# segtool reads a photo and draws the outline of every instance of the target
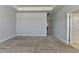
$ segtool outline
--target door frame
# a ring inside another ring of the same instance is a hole
[[[69,18],[67,19],[68,21],[67,25],[68,24],[67,28],[68,26],[70,27],[66,29],[70,32],[68,33],[67,31],[67,35],[69,36],[66,36],[70,39],[67,40],[70,45],[72,44],[72,29],[73,31],[72,26],[72,19],[73,15],[76,15],[72,13],[69,13],[67,17]],[[79,14],[75,14],[78,15],[79,15]]]
[[[67,13],[67,44],[70,45],[71,44],[72,36],[72,12],[73,12],[79,9],[78,7],[78,9],[74,9]]]
[[[67,13],[67,44],[71,43],[70,42],[70,32],[69,34],[70,30],[70,26],[69,23],[70,25],[69,21],[70,23],[69,19],[70,21],[69,17],[70,15],[71,14]]]
[[[71,45],[70,44],[72,39],[72,13],[67,13],[67,44]]]

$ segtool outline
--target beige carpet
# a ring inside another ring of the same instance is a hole
[[[68,46],[62,43],[63,42],[56,41],[59,40],[54,37],[52,39],[49,35],[48,37],[16,37],[8,40],[2,43],[0,43],[0,53],[70,53],[68,52],[73,53],[79,52],[79,50],[76,49],[70,46]],[[55,41],[55,39],[56,39],[56,40]]]

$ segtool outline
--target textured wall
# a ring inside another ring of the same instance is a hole
[[[17,17],[16,20],[16,35],[23,36],[46,36],[47,34],[47,27],[46,29],[47,25],[47,17],[46,13],[41,12],[37,12],[31,13],[32,12],[28,13],[17,13],[16,16]]]
[[[54,13],[52,18],[53,20],[53,34],[58,37],[65,40],[66,42],[67,40],[67,13],[71,12],[77,9],[79,9],[79,6],[75,5],[76,6],[72,5],[68,5],[70,6],[65,6],[65,7],[59,10],[55,13]]]
[[[16,10],[10,6],[7,6],[3,5],[5,6],[0,6],[0,40],[2,40],[10,37],[14,35],[15,35],[16,31]]]

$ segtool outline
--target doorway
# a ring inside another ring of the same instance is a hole
[[[69,41],[70,45],[78,49],[79,49],[79,13],[78,12],[79,10],[75,11],[69,14]]]
[[[52,22],[53,24],[52,19],[52,15],[49,13],[47,13],[47,34],[48,36],[52,35]]]

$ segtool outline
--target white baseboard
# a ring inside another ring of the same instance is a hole
[[[30,35],[26,34],[16,34],[16,36],[48,36],[46,35],[36,35],[28,34]]]
[[[56,35],[53,35],[57,38],[63,43],[67,45],[69,44],[62,38]]]
[[[10,39],[11,38],[15,37],[17,35],[12,35],[12,36],[4,38],[5,39],[0,40],[0,43]]]

